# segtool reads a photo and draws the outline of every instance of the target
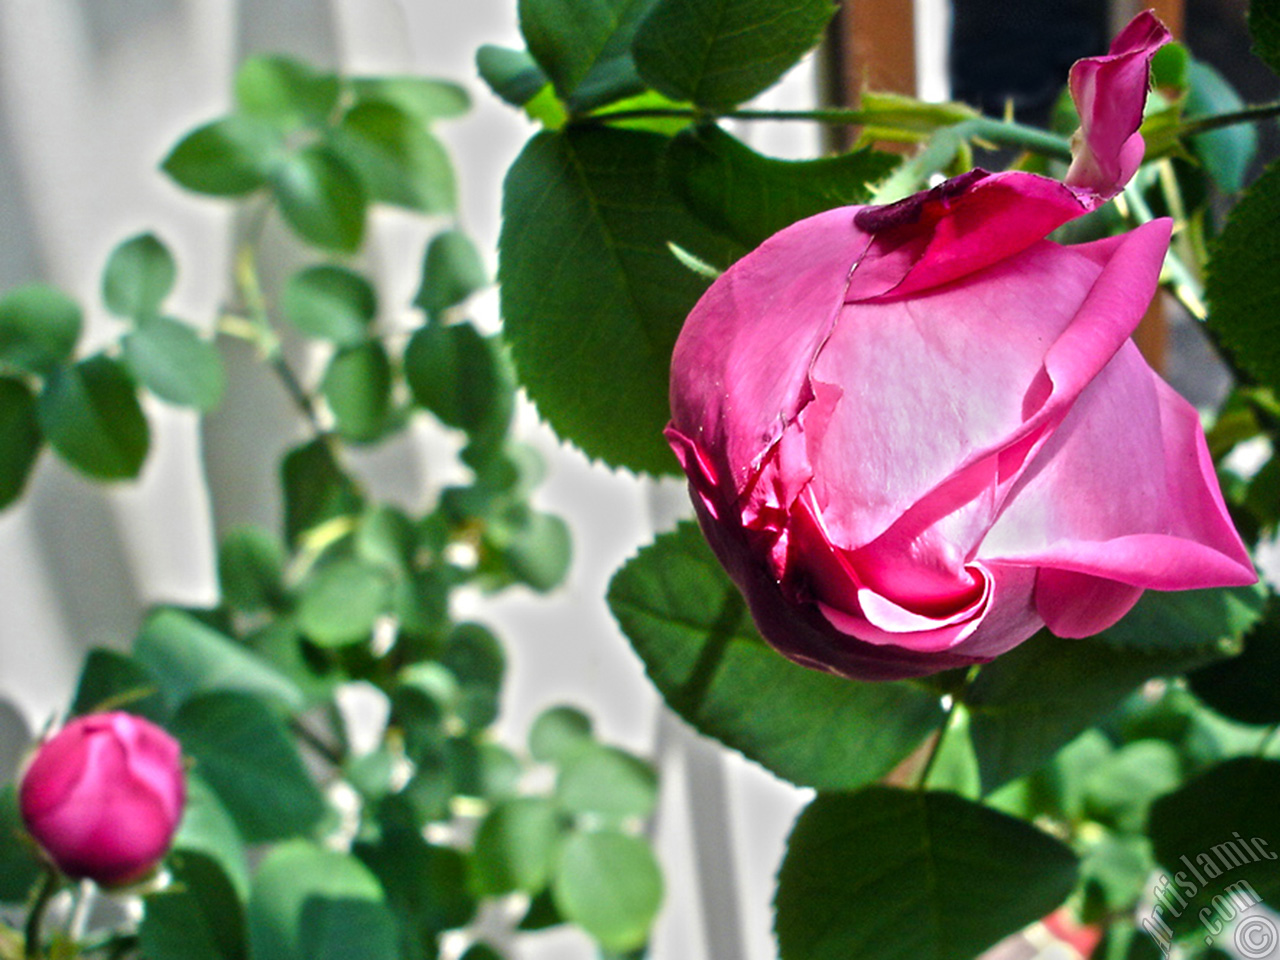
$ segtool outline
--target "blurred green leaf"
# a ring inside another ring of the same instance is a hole
[[[476,55],[477,68],[481,78],[500,98],[515,107],[523,107],[550,84],[550,80],[527,51],[485,44],[479,48]]]
[[[375,440],[384,435],[390,415],[393,374],[389,357],[380,341],[370,340],[361,344],[340,349],[330,359],[321,383],[321,392],[335,420],[338,432],[348,441],[360,443]]]
[[[414,300],[414,304],[433,316],[464,301],[488,283],[488,274],[480,254],[469,237],[460,230],[450,229],[437,234],[428,245],[424,260],[421,283]]]
[[[194,192],[215,196],[240,196],[266,185],[271,172],[285,159],[285,148],[280,132],[257,118],[233,115],[216,120],[192,131],[176,144],[160,166],[179,185]]]
[[[429,410],[444,424],[488,440],[495,440],[504,435],[513,414],[514,401],[512,377],[496,339],[482,336],[469,322],[445,326],[433,323],[420,327],[412,337],[404,353],[404,372],[415,402]]]
[[[66,461],[90,477],[101,480],[129,479],[137,476],[145,460],[149,445],[149,426],[138,400],[135,383],[121,362],[100,354],[66,367],[57,367],[49,373],[39,398],[37,410],[40,427],[54,450]]]
[[[818,43],[837,6],[830,0],[658,0],[634,37],[635,68],[649,85],[673,99],[689,101],[714,110],[727,109],[754,97],[778,81],[804,54]]]
[[[330,960],[358,957],[362,960],[398,960],[395,921],[385,903],[383,890],[374,875],[354,857],[295,839],[280,844],[265,857],[256,874],[247,908],[250,954],[256,960]]]
[[[1100,763],[1090,772],[1082,785],[1085,807],[1090,817],[1125,833],[1135,834],[1143,831],[1149,806],[1156,798],[1177,788],[1182,780],[1181,762],[1176,750],[1166,742],[1158,740],[1141,740],[1123,746]]]
[[[257,56],[247,60],[240,66],[234,81],[235,97],[239,110],[245,114],[262,119],[285,129],[304,124],[318,125],[329,119],[337,103],[340,90],[338,78],[332,74],[317,70],[309,65],[283,56]]]
[[[663,883],[660,869],[649,846],[643,839],[611,830],[574,831],[563,843],[554,870],[552,889],[556,906],[565,919],[579,925],[606,949],[620,952],[634,949],[644,944],[663,898]]]
[[[1235,657],[1210,664],[1192,673],[1189,677],[1190,687],[1205,703],[1224,716],[1248,724],[1271,724],[1280,722],[1280,688],[1274,680],[1280,673],[1280,603],[1273,595],[1269,602],[1267,615],[1245,638],[1243,652]]]
[[[15,904],[27,901],[38,877],[43,873],[42,863],[34,842],[27,834],[20,814],[17,797],[17,784],[9,783],[0,788],[0,903]]]
[[[212,787],[233,818],[243,838],[250,843],[272,841],[305,834],[317,824],[325,808],[322,796],[303,764],[296,747],[284,724],[263,701],[242,692],[218,691],[196,695],[184,702],[169,727],[182,743],[184,750],[196,760],[196,771]]]
[[[471,107],[470,98],[465,88],[453,82],[410,75],[362,77],[353,78],[350,83],[359,101],[377,100],[391,103],[425,123],[440,119],[453,119],[466,114]]]
[[[1251,124],[1239,124],[1197,135],[1191,139],[1191,149],[1215,184],[1225,193],[1235,193],[1243,189],[1247,174],[1257,152],[1257,131]],[[1189,87],[1183,110],[1186,119],[1235,112],[1246,105],[1227,80],[1209,64],[1196,60],[1189,64]]]
[[[675,191],[699,219],[748,248],[754,248],[777,231],[801,219],[838,206],[868,202],[873,184],[883,178],[901,161],[898,156],[866,149],[812,161],[782,161],[760,155],[714,125],[691,128],[674,138],[668,152],[668,171]]]
[[[459,959],[461,960],[505,960],[505,955],[485,942],[474,942]]]
[[[351,556],[327,562],[314,571],[301,587],[296,612],[298,625],[307,637],[320,646],[335,647],[368,640],[377,619],[385,612],[389,600],[390,584],[384,571]]]
[[[452,631],[441,654],[440,661],[456,678],[459,690],[458,713],[469,728],[480,729],[493,723],[497,716],[502,682],[506,667],[504,651],[500,642],[487,628],[475,623],[462,623]]]
[[[591,717],[582,711],[566,705],[556,705],[541,712],[531,726],[529,734],[529,749],[533,758],[540,762],[562,764],[573,759],[593,744]]]
[[[646,818],[652,813],[657,801],[657,776],[648,764],[616,748],[600,745],[594,745],[575,754],[562,764],[556,784],[555,796],[562,809],[573,815],[590,815],[615,823],[632,818]]]
[[[194,851],[211,857],[219,863],[240,898],[246,898],[249,890],[249,871],[243,842],[231,816],[213,789],[195,771],[187,771],[187,795],[182,818],[173,842],[173,850]]]
[[[497,545],[502,551],[505,563],[513,578],[539,592],[549,592],[563,583],[569,572],[572,550],[572,538],[568,527],[564,520],[557,516],[527,509],[520,512],[520,522],[505,532]]]
[[[706,280],[691,273],[668,251],[670,241],[714,264],[726,265],[736,250],[693,219],[669,189],[661,167],[668,140],[656,134],[614,129],[570,129],[534,136],[511,168],[505,181],[502,232],[499,245],[499,279],[506,335],[524,387],[558,435],[611,465],[651,473],[675,473],[678,467],[661,434],[669,418],[667,390],[671,351],[684,318],[706,286]]]
[[[41,284],[28,284],[11,290],[0,299],[0,368],[10,367],[23,372],[46,375],[72,358],[82,327],[82,314],[78,304],[56,288]]]
[[[338,517],[355,516],[362,510],[363,499],[353,480],[344,473],[324,439],[316,439],[291,450],[283,459],[281,467],[285,505],[285,534],[287,543],[295,547],[301,535],[320,524]]]
[[[251,612],[279,607],[284,597],[283,581],[286,558],[283,546],[275,536],[260,527],[246,526],[234,529],[227,533],[219,546],[218,563],[218,575],[223,602],[240,612]]]
[[[308,336],[330,341],[340,346],[353,346],[365,341],[377,311],[376,293],[367,279],[354,271],[331,265],[319,265],[302,270],[290,277],[282,296],[282,307],[287,320]]]
[[[905,791],[876,786],[851,794],[822,794],[801,813],[792,831],[778,878],[775,927],[782,960],[919,960],[970,960],[995,942],[1046,915],[1063,902],[1076,883],[1077,859],[1066,846],[1029,824],[947,793]]]
[[[1248,7],[1248,24],[1253,43],[1253,52],[1271,67],[1274,72],[1280,73],[1280,4],[1273,0],[1253,0]]]
[[[1189,653],[1193,655],[1215,646],[1225,653],[1262,617],[1267,597],[1267,590],[1261,584],[1243,587],[1168,592],[1147,590],[1130,613],[1100,636],[1109,644],[1120,648],[1176,657]]]
[[[142,233],[122,242],[110,252],[103,274],[103,300],[109,310],[120,317],[135,318],[157,314],[160,305],[172,290],[177,274],[176,262],[166,246],[153,233]]]
[[[360,177],[369,200],[391,204],[424,213],[451,213],[456,207],[456,186],[453,170],[444,148],[418,117],[390,102],[366,101],[358,104],[346,113],[335,131],[332,143]]]
[[[740,594],[729,580],[695,525],[686,522],[634,556],[614,577],[608,592],[608,604],[668,705],[692,725],[794,783],[824,789],[851,789],[881,778],[908,756],[943,719],[937,694],[907,683],[859,683],[796,665],[766,646],[756,633]]]
[[[221,400],[225,382],[221,358],[216,346],[201,337],[188,325],[166,317],[152,316],[143,321],[122,339],[123,355],[131,371],[140,383],[159,398],[180,406],[189,406],[201,411],[213,410]]]
[[[145,897],[145,907],[139,929],[140,947],[149,960],[243,960],[246,956],[244,909],[233,885],[215,860],[199,853],[187,851],[175,854],[170,861],[172,883]]]
[[[361,246],[368,197],[358,175],[347,162],[330,148],[320,144],[313,144],[299,149],[273,170],[271,180],[282,216],[302,239],[320,249],[351,253]]]
[[[136,659],[122,652],[103,648],[96,648],[89,651],[83,662],[71,708],[71,715],[81,715],[113,709],[123,709],[158,723],[164,723],[168,713],[166,702],[160,690],[158,679]]]
[[[304,704],[301,691],[281,674],[233,640],[180,610],[172,608],[160,608],[147,617],[134,642],[134,657],[159,680],[161,691],[173,710],[194,695],[215,690],[236,690],[275,702],[292,711],[300,710]]]
[[[562,826],[553,803],[541,797],[518,797],[493,806],[476,830],[471,865],[472,886],[479,896],[498,896],[516,891],[535,894],[544,889],[551,875],[553,859],[562,831]]]
[[[1088,848],[1081,862],[1082,885],[1086,891],[1086,896],[1093,899],[1102,915],[1127,911],[1145,895],[1154,866],[1146,836],[1127,836],[1106,834]]]
[[[637,28],[656,0],[518,0],[520,27],[530,53],[552,81],[557,92],[575,110],[587,109],[643,90],[643,84],[636,71],[631,52],[631,45]]]
[[[43,440],[38,421],[36,397],[26,383],[20,379],[0,376],[0,511],[14,502],[21,496],[42,446]]]

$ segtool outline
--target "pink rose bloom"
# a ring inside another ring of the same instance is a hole
[[[1126,28],[1107,55],[1075,63],[1069,85],[1083,121],[1065,183],[1028,173],[975,170],[891,206],[839,208],[793,224],[737,263],[713,284],[688,317],[673,353],[669,440],[684,467],[702,528],[718,557],[743,592],[763,636],[784,655],[805,665],[860,679],[895,679],[987,662],[1046,626],[1059,637],[1086,637],[1116,623],[1145,591],[1251,584],[1256,573],[1225,509],[1196,411],[1153,373],[1129,338],[1154,295],[1172,227],[1163,219],[1119,236],[1068,247],[1044,239],[1055,228],[1098,207],[1121,190],[1142,160],[1140,125],[1151,58],[1169,34],[1146,12]]]
[[[185,798],[184,768],[179,744],[167,733],[146,720],[122,711],[75,718],[40,746],[22,778],[19,795],[20,812],[28,830],[60,870],[72,878],[87,878],[105,886],[120,886],[146,877],[166,854],[182,815]]]

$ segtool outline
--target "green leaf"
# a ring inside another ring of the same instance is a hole
[[[1257,132],[1251,124],[1239,124],[1196,135],[1191,140],[1192,151],[1219,189],[1227,193],[1235,193],[1244,188],[1247,174],[1257,152]],[[1189,66],[1189,87],[1183,110],[1186,119],[1239,111],[1246,105],[1227,80],[1209,64],[1194,59]]]
[[[179,185],[194,192],[214,196],[240,196],[265,186],[272,170],[285,160],[285,146],[280,133],[265,122],[252,117],[234,115],[224,117],[193,130],[175,145],[160,166]]]
[[[284,597],[283,581],[286,558],[283,547],[276,537],[260,527],[246,526],[231,530],[220,544],[218,558],[218,575],[223,602],[239,612],[252,612],[280,607]]]
[[[542,91],[550,85],[551,81],[528,52],[486,44],[479,48],[476,55],[477,69],[482,80],[503,100],[515,107],[523,107]]]
[[[761,93],[784,75],[804,54],[818,43],[837,6],[830,0],[658,0],[635,36],[634,53],[637,70],[649,85],[673,99],[686,100],[714,110],[728,109]]]
[[[258,56],[246,60],[237,71],[234,83],[236,101],[240,111],[285,129],[304,124],[316,125],[326,121],[336,106],[340,90],[338,78],[333,74],[319,71],[304,63],[282,56]]]
[[[820,789],[852,789],[883,777],[911,752],[941,721],[944,713],[935,694],[908,683],[860,683],[811,670],[788,661],[762,642],[747,614],[744,603],[693,523],[686,523],[643,550],[616,574],[608,589],[608,604],[667,703],[685,720],[791,782]]]
[[[970,960],[988,946],[1053,911],[1074,888],[1077,860],[1067,847],[1031,825],[949,794],[871,787],[853,794],[820,794],[797,819],[778,878],[775,927],[782,960],[922,960]]]
[[[436,235],[428,245],[424,260],[421,283],[413,303],[432,316],[461,303],[488,284],[488,273],[479,252],[468,236],[460,230],[450,229]]]
[[[566,705],[557,705],[545,710],[534,720],[529,733],[529,752],[535,760],[546,763],[562,764],[579,755],[594,743],[590,717],[580,710]]]
[[[1280,722],[1280,689],[1274,680],[1280,673],[1280,602],[1273,596],[1269,603],[1267,615],[1245,638],[1243,652],[1235,657],[1210,664],[1192,673],[1188,678],[1191,688],[1199,698],[1223,716],[1245,723],[1262,725]]]
[[[316,644],[327,647],[343,646],[368,639],[377,619],[385,611],[390,598],[390,584],[383,570],[355,558],[338,558],[319,567],[301,587],[296,613],[298,625],[306,636]]]
[[[471,863],[472,885],[479,896],[498,896],[516,891],[536,894],[545,887],[551,875],[554,854],[562,832],[561,823],[553,803],[541,797],[519,797],[499,804],[492,808],[477,828]]]
[[[145,909],[139,930],[140,946],[148,960],[242,960],[246,957],[244,911],[234,886],[215,860],[196,852],[181,852],[171,857],[172,882],[162,889],[145,897]]]
[[[1280,806],[1274,802],[1280,787],[1280,762],[1245,757],[1218,765],[1152,805],[1148,828],[1157,860],[1172,874],[1167,896],[1159,886],[1155,894],[1165,922],[1175,930],[1188,931],[1197,927],[1202,909],[1210,908],[1214,898],[1249,892],[1270,904],[1280,899],[1280,870],[1276,869],[1280,832]],[[1186,903],[1185,909],[1172,894]]]
[[[0,368],[11,367],[19,371],[45,375],[71,358],[82,329],[82,314],[78,304],[56,288],[41,284],[30,284],[14,289],[0,298]]]
[[[391,103],[425,123],[440,119],[452,119],[465,115],[471,107],[470,97],[464,87],[452,82],[410,75],[359,77],[350,81],[357,99],[361,101],[377,100]]]
[[[419,328],[411,338],[404,355],[404,373],[415,402],[430,411],[444,424],[485,440],[498,440],[505,434],[514,411],[514,387],[509,369],[495,338],[482,336],[470,322],[444,326],[432,323]]]
[[[282,216],[299,237],[318,248],[348,253],[356,251],[362,242],[367,201],[365,190],[357,174],[347,162],[330,148],[319,143],[300,148],[273,170],[271,180]]]
[[[131,371],[140,383],[158,397],[171,403],[204,411],[213,410],[220,401],[225,384],[222,362],[217,348],[187,325],[166,317],[154,316],[148,318],[122,339],[123,355]]]
[[[455,711],[470,729],[481,729],[493,723],[498,714],[501,686],[506,667],[505,656],[501,643],[487,628],[475,623],[462,623],[452,631],[440,656],[440,662],[454,675],[458,684],[459,696]]]
[[[186,778],[187,792],[181,823],[173,841],[173,849],[181,851],[193,851],[214,858],[220,865],[241,899],[247,898],[249,888],[249,873],[244,846],[231,815],[211,787],[195,771],[188,771]]]
[[[168,716],[167,706],[156,677],[136,659],[118,651],[102,648],[91,649],[84,660],[71,708],[72,715],[82,715],[116,709],[122,709],[162,724]]]
[[[341,349],[334,354],[325,371],[321,384],[321,392],[335,420],[338,432],[346,439],[356,443],[376,440],[385,433],[391,411],[391,395],[393,376],[390,360],[380,341],[370,340],[362,344]]]
[[[559,516],[530,510],[522,514],[522,522],[502,539],[501,547],[505,563],[515,579],[540,592],[547,592],[561,585],[568,575],[572,552],[572,538],[567,524]]]
[[[304,698],[298,687],[266,663],[228,637],[184,612],[173,608],[160,608],[147,618],[134,642],[134,656],[159,681],[161,690],[171,708],[175,709],[194,695],[215,690],[236,690],[273,701],[290,710],[301,710]]]
[[[360,178],[369,199],[425,213],[452,213],[457,203],[454,173],[445,149],[418,117],[390,102],[366,101],[358,104],[345,114],[334,134],[333,143]]]
[[[577,831],[565,839],[555,866],[552,888],[555,905],[565,919],[579,925],[606,949],[619,952],[632,950],[644,944],[663,897],[663,883],[660,869],[647,843],[638,837],[609,830]]]
[[[329,341],[341,346],[353,346],[365,341],[377,311],[376,293],[368,281],[361,275],[345,268],[329,265],[319,265],[302,270],[290,277],[282,296],[282,306],[286,319],[301,331],[309,336]]]
[[[1280,163],[1272,165],[1245,193],[1229,214],[1225,227],[1213,246],[1207,269],[1206,294],[1210,306],[1209,325],[1242,368],[1272,387],[1280,386],[1280,316],[1271,308],[1280,298],[1280,237],[1274,227],[1280,216]]]
[[[1248,15],[1249,30],[1253,40],[1253,52],[1271,67],[1274,72],[1280,73],[1280,4],[1273,0],[1254,0],[1249,4]]]
[[[777,231],[801,219],[838,206],[868,202],[872,185],[890,172],[901,161],[897,156],[866,149],[812,161],[782,161],[759,155],[714,125],[688,129],[673,140],[668,153],[668,168],[674,191],[704,223],[751,249]]]
[[[1177,751],[1166,742],[1158,740],[1140,740],[1121,747],[1096,766],[1083,782],[1083,800],[1090,818],[1111,826],[1123,833],[1140,833],[1145,825],[1148,808],[1156,798],[1177,788],[1182,780],[1181,761]]]
[[[358,957],[362,960],[398,960],[394,919],[385,904],[383,891],[374,875],[354,857],[298,840],[290,840],[271,850],[258,869],[248,905],[249,955],[257,960],[335,960]]]
[[[170,725],[187,753],[196,759],[196,771],[210,784],[228,810],[245,840],[251,843],[273,841],[305,833],[317,824],[324,810],[324,801],[307,771],[286,728],[268,706],[259,699],[241,692],[219,691],[197,695],[185,702]]]
[[[43,440],[38,421],[36,396],[23,380],[0,376],[0,511],[14,502],[21,496],[42,446]]]
[[[1224,653],[1237,648],[1239,639],[1262,618],[1268,591],[1261,585],[1243,587],[1170,592],[1146,591],[1129,614],[1101,635],[1109,645],[1125,649],[1178,657],[1186,653],[1195,654],[1216,645]]]
[[[320,438],[293,449],[283,459],[281,467],[285,506],[285,542],[294,547],[302,535],[320,524],[339,517],[354,517],[362,510],[363,502],[359,490],[338,464],[329,445]]]
[[[11,783],[0,787],[0,903],[16,904],[26,901],[37,879],[43,871],[41,861],[34,843],[27,834],[21,817],[17,799],[17,785]]]
[[[566,760],[560,770],[556,785],[555,798],[563,810],[574,815],[590,815],[610,822],[649,817],[657,802],[657,776],[648,764],[616,748],[594,744]]]
[[[149,427],[138,400],[135,383],[119,361],[100,354],[66,367],[57,367],[49,373],[39,398],[37,411],[41,429],[55,451],[66,461],[90,477],[102,480],[135,478],[142,468],[149,446]]]
[[[641,91],[643,87],[631,55],[631,44],[638,26],[656,0],[519,0],[520,27],[531,54],[552,81],[556,90],[574,111],[586,109]]]
[[[441,932],[463,926],[470,922],[476,912],[477,902],[467,888],[467,861],[459,850],[427,843],[417,831],[398,828],[385,829],[378,843],[357,843],[353,851],[377,877],[386,892],[387,903],[401,924],[402,937],[415,941],[423,950],[434,943]],[[402,956],[411,957],[413,953],[405,952]]]
[[[166,246],[153,233],[142,233],[122,242],[109,255],[103,276],[103,300],[109,310],[120,317],[133,318],[154,315],[175,284],[177,272],[176,262]]]
[[[1186,644],[1176,653],[1133,646],[1117,648],[1101,637],[1064,640],[1042,632],[982,668],[963,696],[971,716],[970,733],[977,756],[984,789],[988,791],[1038,768],[1063,746],[1119,704],[1123,697],[1139,684],[1153,677],[1179,674],[1221,656],[1216,635],[1202,635],[1199,649]]]
[[[656,134],[614,129],[569,129],[535,136],[514,163],[505,182],[498,269],[506,335],[524,387],[558,435],[609,464],[651,473],[675,473],[677,465],[661,434],[669,418],[667,393],[671,351],[685,317],[705,288],[706,280],[689,272],[668,250],[671,241],[709,262],[726,264],[735,251],[692,218],[671,192],[660,169],[667,140]]]

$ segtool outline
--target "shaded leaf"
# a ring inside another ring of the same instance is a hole
[[[539,714],[531,726],[529,734],[529,750],[534,760],[559,764],[570,760],[590,747],[594,742],[590,717],[580,710],[569,706],[559,705],[551,707]]]
[[[575,815],[590,815],[615,822],[633,818],[646,818],[652,813],[657,801],[657,776],[648,764],[616,748],[600,745],[594,745],[575,754],[563,763],[557,780],[555,795],[557,801],[564,810]]]
[[[138,475],[145,460],[149,445],[149,427],[138,400],[135,384],[123,365],[115,359],[100,354],[69,366],[56,368],[49,373],[39,398],[37,410],[40,427],[54,450],[67,462],[89,476],[101,480],[128,479]]]
[[[450,229],[436,235],[429,243],[424,260],[421,283],[413,303],[431,315],[437,314],[464,301],[488,283],[488,273],[479,252],[468,236],[460,230]]]
[[[470,322],[444,326],[433,323],[420,327],[412,337],[404,353],[404,373],[415,402],[429,410],[445,425],[463,430],[477,438],[492,442],[505,434],[514,410],[514,387],[509,369],[496,338],[482,336]]]
[[[0,511],[20,497],[41,449],[43,440],[38,421],[36,397],[23,380],[0,376]]]
[[[523,107],[544,89],[550,85],[551,81],[528,52],[486,44],[477,49],[476,60],[477,68],[481,78],[501,99],[516,107]]]
[[[663,897],[663,884],[660,870],[647,843],[640,838],[610,830],[576,831],[564,841],[555,867],[552,888],[555,905],[565,919],[582,927],[606,949],[620,952],[634,949],[644,944]]]
[[[328,444],[320,438],[293,449],[283,459],[281,468],[285,505],[285,541],[292,546],[296,545],[300,536],[321,523],[339,517],[356,515],[362,510],[363,500],[355,484],[338,465]]]
[[[298,625],[310,640],[321,646],[342,646],[368,639],[378,617],[385,611],[390,595],[390,584],[382,569],[354,558],[340,558],[327,563],[315,571],[301,587],[296,613]]]
[[[103,275],[103,300],[109,310],[119,316],[133,318],[155,314],[172,289],[176,279],[177,267],[172,255],[161,241],[153,233],[142,233],[122,242],[110,253]]]
[[[472,884],[480,896],[495,896],[517,891],[535,894],[545,887],[551,875],[554,854],[562,829],[555,807],[550,801],[539,797],[519,797],[499,804],[491,809],[477,828],[471,864]]]
[[[194,192],[216,196],[240,196],[266,185],[272,170],[284,160],[284,144],[280,134],[268,124],[256,118],[233,115],[216,120],[192,131],[176,144],[160,166],[179,185]]]
[[[139,929],[140,945],[148,960],[241,960],[246,956],[244,911],[235,888],[216,860],[195,852],[179,852],[171,858],[172,883],[145,898],[145,908]]]
[[[300,271],[291,276],[282,295],[282,306],[286,319],[305,334],[343,346],[353,346],[365,341],[377,311],[376,294],[368,280],[352,270],[332,265],[318,265]]]
[[[153,316],[142,322],[122,339],[123,355],[132,373],[143,386],[158,397],[171,403],[206,411],[216,408],[221,399],[225,384],[222,362],[217,348],[185,324],[166,317]]]
[[[370,340],[361,344],[341,349],[333,355],[325,371],[321,384],[321,392],[335,420],[338,432],[347,440],[358,443],[374,440],[382,436],[387,427],[391,410],[391,397],[393,374],[389,357],[380,341]]]
[[[358,77],[350,81],[358,100],[379,100],[391,103],[425,123],[438,119],[452,119],[464,115],[470,108],[470,98],[464,87],[450,81],[410,75]]]
[[[345,114],[335,132],[333,142],[360,178],[368,200],[392,204],[425,213],[449,213],[456,208],[456,188],[453,170],[444,148],[418,118],[393,103],[367,100],[358,104]]]
[[[82,314],[78,304],[56,288],[37,283],[21,286],[10,291],[0,298],[0,365],[42,376],[71,359],[82,328]]]
[[[351,166],[331,149],[321,144],[313,144],[297,150],[272,171],[271,180],[282,217],[304,241],[322,249],[349,253],[358,249],[362,241],[367,200],[365,190]]]
[[[291,58],[278,56],[254,56],[244,62],[237,71],[234,84],[236,102],[242,113],[265,120],[286,129],[302,124],[319,124],[327,120],[336,105],[340,90],[338,77]]]

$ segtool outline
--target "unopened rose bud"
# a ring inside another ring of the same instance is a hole
[[[167,733],[148,721],[121,711],[78,717],[41,745],[23,775],[18,799],[25,826],[55,864],[69,878],[90,879],[103,886],[118,886],[140,880],[153,870],[167,852],[182,815],[185,798],[185,780],[180,745]]]

